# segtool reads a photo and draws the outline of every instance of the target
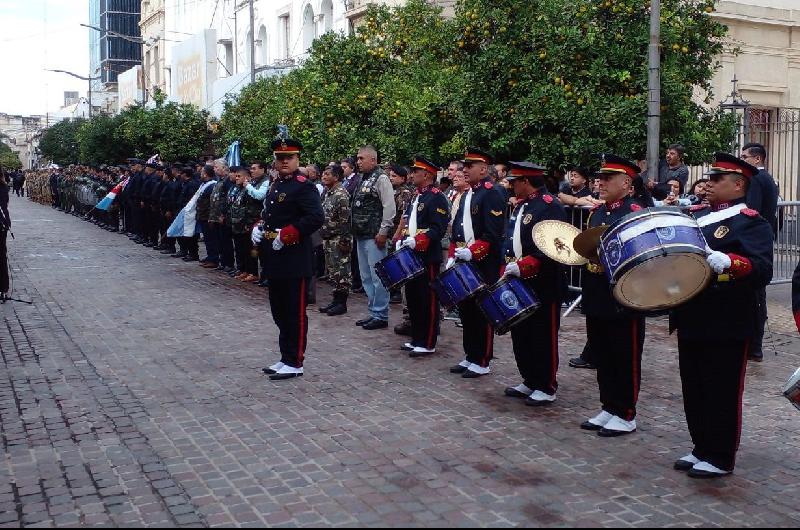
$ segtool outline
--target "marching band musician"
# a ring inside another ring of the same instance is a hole
[[[315,185],[299,172],[299,154],[302,149],[301,143],[291,139],[277,139],[272,144],[279,177],[270,188],[264,202],[264,209],[261,213],[264,226],[256,225],[252,230],[251,238],[254,245],[260,245],[264,240],[265,274],[269,282],[269,301],[273,319],[279,330],[280,361],[262,370],[273,380],[282,380],[302,376],[308,326],[306,286],[312,274],[312,261],[313,249],[310,235],[323,227],[324,217],[320,197]]]
[[[636,430],[636,408],[641,377],[641,362],[645,333],[645,317],[624,308],[613,297],[610,283],[601,265],[589,262],[587,269],[589,273],[583,277],[582,306],[586,317],[587,337],[597,361],[597,377],[602,408],[599,414],[581,424],[582,429],[598,432],[601,437],[612,437],[629,434]],[[605,202],[593,209],[588,220],[588,228],[610,225],[631,213],[642,209],[630,195],[633,179],[639,175],[639,167],[633,162],[614,155],[605,155],[602,166],[597,175],[599,181],[600,199]]]
[[[679,360],[687,422],[694,446],[692,452],[675,462],[675,469],[686,471],[692,478],[711,478],[730,474],[733,470],[741,432],[741,410],[744,379],[750,342],[756,335],[758,320],[757,295],[771,280],[773,272],[773,235],[770,223],[745,204],[748,187],[759,169],[727,153],[717,153],[708,175],[710,180],[707,185],[709,205],[691,207],[709,246],[708,263],[716,274],[712,284],[697,296],[673,311],[670,328],[678,330]]]
[[[505,255],[506,263],[504,276],[515,276],[523,278],[539,299],[541,306],[522,323],[511,329],[513,348],[518,368],[523,379],[522,384],[505,389],[506,396],[525,398],[527,405],[537,406],[550,404],[556,400],[558,360],[558,333],[560,326],[560,309],[565,289],[565,268],[541,252],[534,242],[532,228],[541,221],[548,220],[566,221],[566,214],[563,205],[544,188],[545,168],[528,162],[510,162],[507,178],[511,183],[518,202],[508,224],[505,245]]]
[[[425,274],[411,280],[405,285],[406,297],[411,325],[411,341],[405,344],[401,349],[408,351],[410,357],[421,357],[434,353],[439,333],[440,315],[440,307],[437,292],[429,285],[438,275],[442,260],[441,241],[447,230],[449,219],[449,205],[446,198],[434,184],[439,168],[427,159],[417,155],[410,169],[411,181],[416,187],[416,195],[407,209],[404,217],[407,236],[401,243],[419,254],[425,265]]]
[[[461,201],[453,222],[452,236],[447,267],[452,266],[457,259],[463,262],[474,262],[485,283],[491,285],[499,279],[502,258],[501,247],[505,221],[506,200],[504,194],[497,190],[489,177],[489,165],[493,163],[493,156],[478,149],[470,148],[465,152],[464,171],[470,187]],[[466,358],[450,369],[451,373],[460,374],[465,378],[475,378],[490,373],[489,364],[493,356],[494,332],[475,300],[469,300],[458,305],[463,329],[463,344]]]

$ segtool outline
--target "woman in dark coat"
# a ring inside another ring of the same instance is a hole
[[[9,287],[9,280],[7,254],[7,236],[11,226],[11,218],[8,210],[9,196],[9,187],[7,182],[5,173],[0,170],[0,297],[4,298],[8,295]]]

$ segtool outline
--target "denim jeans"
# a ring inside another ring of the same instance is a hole
[[[219,264],[219,253],[217,236],[214,234],[210,224],[206,221],[198,221],[199,226],[204,238],[204,239],[208,261]]]
[[[362,284],[368,298],[368,309],[372,318],[381,320],[388,321],[389,293],[384,287],[377,275],[374,268],[375,264],[387,255],[387,246],[380,250],[373,239],[357,240],[359,270]]]

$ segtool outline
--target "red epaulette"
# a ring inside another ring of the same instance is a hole
[[[759,216],[759,212],[753,209],[749,208],[744,208],[741,212],[742,214],[752,218],[758,217]]]
[[[689,210],[693,212],[695,212],[701,210],[702,210],[708,207],[707,205],[699,204],[697,205],[692,205]]]
[[[486,182],[485,181],[484,186],[487,189],[491,189],[493,188],[493,184],[490,182]]]
[[[630,207],[631,211],[634,212],[641,211],[642,209],[643,208],[639,205],[635,203],[632,203]]]
[[[552,196],[548,194],[544,194],[542,197],[542,199],[545,203],[550,204],[553,202],[553,198]]]
[[[434,187],[431,189],[432,193],[436,194],[441,193],[441,190],[439,189],[440,188]]]
[[[301,175],[297,175],[296,180],[299,182],[303,183],[307,181],[307,179],[305,176]]]

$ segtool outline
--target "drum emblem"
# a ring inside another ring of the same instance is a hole
[[[511,310],[516,310],[519,306],[519,302],[517,298],[513,293],[509,291],[504,291],[501,295],[500,299],[505,307]]]
[[[661,227],[656,229],[656,232],[659,238],[663,241],[671,241],[675,239],[676,235],[676,231],[675,227],[669,226],[667,227]]]
[[[607,259],[612,267],[617,266],[620,262],[622,258],[622,252],[621,245],[618,239],[614,239],[614,240],[610,242],[606,250]]]

